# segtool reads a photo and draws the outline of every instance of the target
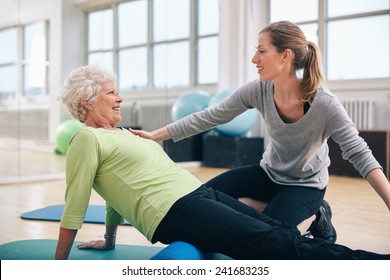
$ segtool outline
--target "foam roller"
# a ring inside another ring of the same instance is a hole
[[[203,252],[202,252],[194,246],[188,243],[180,241],[177,241],[172,243],[160,251],[150,259],[153,260],[201,260],[205,258],[205,256]]]

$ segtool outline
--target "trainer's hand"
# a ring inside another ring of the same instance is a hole
[[[141,130],[136,130],[129,128],[129,131],[135,135],[142,137],[142,138],[154,140],[152,136],[152,133],[147,131]]]
[[[110,245],[104,240],[93,240],[88,242],[79,244],[76,246],[80,249],[86,249],[103,250],[111,250],[115,248],[115,245]]]

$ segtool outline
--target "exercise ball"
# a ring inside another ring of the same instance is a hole
[[[83,124],[77,120],[73,119],[72,119],[62,122],[58,127],[56,133],[56,147],[55,152],[61,154],[66,154],[69,144],[70,141],[76,131],[83,126]]]
[[[255,109],[249,109],[235,118],[229,122],[215,127],[215,130],[221,134],[232,137],[240,137],[246,134],[254,125],[256,121],[256,116],[257,114]],[[235,90],[226,90],[216,94],[216,95],[211,98],[209,105],[209,107],[213,107],[220,103],[232,94]]]
[[[178,98],[174,104],[172,108],[171,115],[173,122],[193,113],[200,111],[208,107],[211,98],[208,92],[200,91],[193,91],[185,93]]]

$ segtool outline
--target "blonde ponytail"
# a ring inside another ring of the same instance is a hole
[[[324,78],[322,62],[321,55],[319,48],[312,42],[308,40],[307,47],[308,50],[305,59],[305,64],[303,70],[303,75],[301,83],[301,89],[304,93],[303,100],[306,102],[310,102],[312,101],[317,90],[325,80]]]

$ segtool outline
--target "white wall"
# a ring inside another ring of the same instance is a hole
[[[267,24],[266,0],[256,0],[232,1],[222,0],[220,3],[220,10],[221,14],[220,19],[220,50],[219,59],[220,63],[219,67],[220,71],[219,78],[219,90],[224,90],[230,88],[236,88],[249,81],[257,78],[257,71],[255,67],[251,62],[257,42],[257,35],[262,28]]]
[[[74,0],[53,0],[52,5],[50,25],[50,75],[49,79],[50,103],[49,134],[51,143],[55,141],[56,129],[61,122],[68,117],[66,112],[62,105],[58,102],[57,97],[61,86],[64,80],[70,71],[84,62],[84,39],[85,31],[84,14],[82,10],[74,5]]]
[[[52,10],[52,2],[55,1],[47,0],[0,0],[0,28],[7,27],[19,24],[23,24],[33,22],[38,20],[50,18]]]

